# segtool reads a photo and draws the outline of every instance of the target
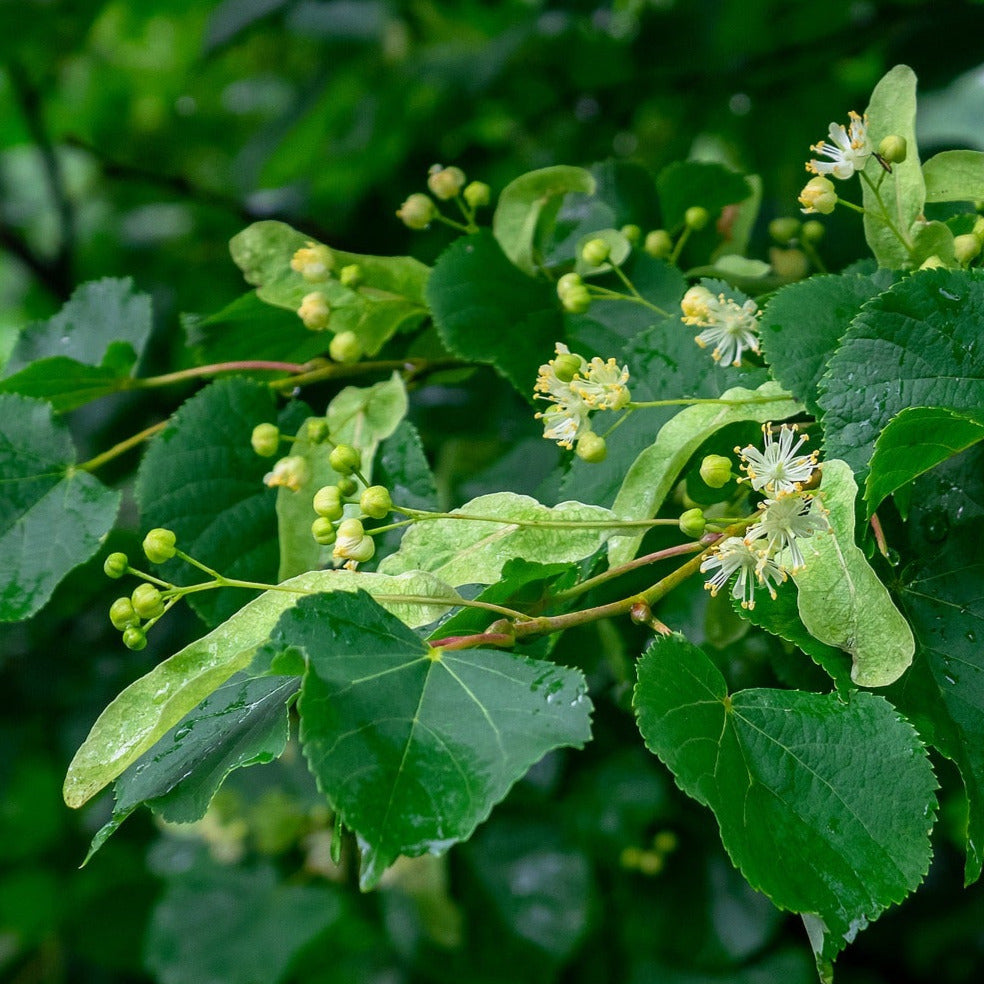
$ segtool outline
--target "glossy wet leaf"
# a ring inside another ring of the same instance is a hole
[[[301,651],[308,664],[299,702],[303,749],[320,788],[358,838],[362,852],[361,885],[371,889],[397,856],[439,852],[468,837],[530,766],[555,747],[582,745],[590,737],[590,704],[580,672],[498,650],[467,650],[438,653],[366,595],[335,594],[304,599],[282,617],[269,644],[272,651]]]
[[[855,501],[858,489],[849,467],[842,461],[828,460],[823,463],[822,504],[826,510],[831,534],[816,533],[802,546],[806,567],[793,575],[798,589],[798,611],[803,624],[817,640],[849,653],[853,662],[850,678],[859,686],[880,687],[894,682],[911,665],[915,644],[909,625],[896,607],[887,589],[870,566],[862,550],[855,545]]]
[[[114,523],[122,495],[105,487],[93,475],[75,468],[76,451],[67,427],[55,418],[49,403],[13,394],[0,394],[0,482],[3,488],[0,507],[0,621],[14,621],[30,617],[47,602],[55,588],[70,571],[91,558]]]
[[[378,570],[393,575],[408,570],[429,570],[452,586],[470,583],[490,584],[497,580],[507,560],[518,558],[545,563],[575,562],[591,555],[607,540],[612,531],[603,524],[615,518],[609,510],[577,502],[564,502],[549,508],[531,497],[502,491],[478,497],[451,512],[476,519],[439,519],[417,522],[405,533],[399,550],[382,561]],[[559,524],[557,529],[544,524]]]
[[[971,150],[949,150],[937,154],[925,162],[923,166],[927,202],[978,201],[984,193],[984,152]]]
[[[796,415],[802,408],[777,382],[767,382],[756,390],[734,387],[721,394],[722,404],[699,404],[684,408],[659,429],[654,443],[639,454],[628,471],[611,509],[621,519],[647,519],[656,515],[687,462],[706,439],[725,426],[741,421],[779,421]],[[610,566],[617,566],[634,558],[643,537],[644,529],[611,539],[608,549]]]
[[[864,478],[879,435],[893,417],[905,408],[918,406],[944,408],[984,423],[984,348],[979,327],[984,316],[984,274],[977,271],[954,271],[939,269],[915,272],[869,302],[855,318],[830,362],[819,396],[827,455],[846,460],[860,480]]]
[[[426,624],[444,615],[457,598],[451,589],[432,575],[416,572],[397,577],[362,572],[312,571],[256,597],[213,631],[179,651],[126,688],[102,712],[70,764],[63,789],[66,804],[77,808],[118,776],[234,674],[250,665],[257,647],[266,641],[282,613],[308,593],[365,590],[379,597],[381,603],[412,625]]]
[[[758,689],[729,694],[724,677],[707,656],[677,633],[654,642],[641,661],[633,702],[645,743],[673,773],[680,788],[714,812],[725,848],[752,887],[767,894],[779,908],[816,915],[826,929],[816,946],[818,961],[828,961],[889,905],[901,901],[924,878],[931,856],[930,833],[935,815],[935,778],[925,751],[914,730],[885,699],[861,691],[844,703],[837,695]]]

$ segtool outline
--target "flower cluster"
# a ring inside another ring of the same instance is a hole
[[[747,349],[756,353],[760,352],[757,334],[760,312],[755,301],[748,299],[741,304],[722,293],[716,295],[703,285],[697,285],[689,289],[681,300],[682,319],[685,324],[705,329],[695,336],[695,341],[702,347],[713,345],[712,357],[719,362],[740,366],[742,353]]]
[[[780,425],[778,439],[774,441],[772,424],[763,427],[765,437],[764,450],[750,446],[735,449],[742,459],[742,466],[753,489],[765,493],[757,521],[746,530],[744,537],[729,537],[717,544],[715,550],[701,565],[701,572],[714,572],[705,585],[713,595],[737,573],[731,595],[746,608],[754,608],[756,587],[764,586],[772,598],[776,597],[776,585],[804,568],[806,563],[799,542],[829,528],[825,511],[817,498],[804,491],[804,487],[812,483],[817,466],[817,452],[801,456],[797,453],[807,437],[802,436],[794,443],[797,427],[793,425]]]
[[[556,357],[540,367],[535,388],[535,397],[554,404],[543,412],[535,415],[544,422],[544,438],[557,441],[562,447],[571,449],[576,441],[580,442],[593,433],[590,418],[591,412],[603,410],[619,410],[626,406],[631,398],[627,383],[630,375],[627,367],[618,365],[613,357],[606,361],[596,356],[589,361],[580,355],[573,353],[562,342],[555,345]]]

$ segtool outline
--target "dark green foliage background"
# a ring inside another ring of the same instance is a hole
[[[959,77],[979,63],[984,5],[953,0],[810,4],[771,0],[589,3],[361,0],[148,0],[142,3],[20,1],[0,4],[0,357],[12,351],[18,326],[50,316],[83,280],[127,276],[154,300],[153,330],[141,357],[142,376],[192,363],[186,339],[209,357],[226,358],[219,312],[242,294],[244,282],[228,255],[227,240],[254,219],[276,218],[353,253],[413,254],[431,263],[452,239],[441,227],[412,235],[391,216],[405,195],[422,187],[428,165],[456,163],[497,191],[523,170],[559,163],[586,165],[610,158],[636,161],[654,173],[699,147],[764,180],[764,219],[793,213],[807,147],[850,108],[860,109],[886,68],[905,61],[920,75],[923,156],[956,145],[984,148],[980,113],[965,113]],[[196,844],[164,836],[140,813],[80,872],[88,842],[111,813],[106,798],[74,815],[62,805],[59,786],[66,764],[98,712],[124,686],[202,632],[191,612],[176,613],[160,624],[144,653],[126,652],[104,615],[115,591],[94,562],[69,576],[34,620],[0,629],[0,980],[189,983],[200,966],[232,984],[250,984],[257,972],[304,984],[515,980],[695,984],[814,980],[800,926],[751,891],[731,868],[710,815],[679,794],[663,769],[641,749],[627,705],[641,635],[622,638],[603,625],[568,633],[556,658],[583,670],[596,700],[595,740],[583,753],[557,752],[535,767],[469,843],[449,856],[453,904],[438,892],[425,904],[397,880],[370,897],[310,876],[299,884],[303,835],[317,826],[318,796],[300,761],[242,771],[224,794],[226,811],[248,818],[247,854],[237,866],[218,866]],[[966,820],[955,769],[937,756],[941,808],[936,861],[921,892],[866,931],[839,961],[839,979],[850,984],[973,981],[983,963],[984,888],[959,891],[963,861],[957,849]],[[505,488],[532,494],[557,461],[526,407],[489,369],[465,383],[449,376],[410,412],[435,468],[439,494],[446,503]],[[773,680],[810,687],[777,639],[733,647],[734,624],[702,599],[673,622],[709,650],[734,689]],[[80,461],[170,414],[175,395],[115,395],[68,418]],[[124,493],[124,522],[106,546],[136,552],[133,458],[122,458],[99,475]],[[625,843],[645,846],[662,830],[678,841],[656,878],[618,864]],[[836,270],[862,253],[851,215],[830,219],[823,254]],[[246,899],[256,921],[213,920],[216,908]],[[965,526],[978,525],[980,497],[973,486]],[[919,723],[920,701],[902,690],[899,703]],[[810,352],[800,381],[812,385],[819,353]],[[979,457],[950,469],[965,485]],[[230,938],[262,940],[255,952],[227,946]],[[769,247],[760,221],[753,252]],[[902,593],[918,622],[919,597]],[[283,328],[267,310],[265,328]],[[256,315],[237,306],[230,319]]]

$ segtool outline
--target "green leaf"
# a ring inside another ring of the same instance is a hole
[[[593,194],[596,188],[595,180],[591,173],[581,168],[559,165],[530,172],[515,179],[501,191],[493,218],[493,234],[506,257],[519,269],[531,275],[537,271],[540,245],[550,233],[565,195],[574,192]]]
[[[427,570],[454,586],[470,583],[489,584],[499,579],[503,567],[510,559],[519,558],[543,563],[576,562],[594,553],[612,534],[605,524],[614,520],[613,513],[603,508],[571,501],[549,508],[531,497],[508,492],[479,496],[451,513],[478,519],[441,518],[416,522],[405,534],[399,550],[383,560],[378,569],[383,573],[396,574],[411,570]]]
[[[869,565],[862,550],[855,545],[855,501],[858,489],[850,469],[844,462],[829,458],[824,462],[821,500],[828,513],[831,535],[815,534],[804,546],[805,568],[793,575],[798,588],[798,610],[803,624],[816,639],[851,654],[853,662],[851,678],[858,686],[871,687],[886,686],[899,678],[911,664],[915,646],[913,635],[906,621],[895,606],[887,589]]]
[[[957,266],[954,250],[954,232],[947,224],[937,221],[917,221],[912,228],[913,251],[911,265],[917,267],[927,260],[934,257],[950,268]]]
[[[904,409],[889,422],[877,440],[866,483],[865,497],[869,517],[873,514],[885,497],[947,459],[984,439],[984,424],[945,408],[914,407]]]
[[[322,571],[307,573],[257,597],[207,635],[179,651],[126,688],[104,710],[70,763],[63,790],[65,801],[71,807],[79,807],[118,776],[235,673],[250,666],[257,647],[267,640],[280,615],[304,595],[320,592],[367,590],[379,597],[379,602],[412,625],[424,625],[442,616],[457,599],[454,591],[435,577],[416,571],[395,578],[367,572]],[[405,603],[399,599],[404,595],[411,596]]]
[[[89,473],[75,468],[76,453],[68,429],[55,419],[49,403],[9,393],[0,396],[0,483],[3,487],[0,508],[0,621],[14,621],[30,617],[45,604],[58,584],[72,570],[92,557],[114,523],[122,495],[105,487]]]
[[[710,213],[711,225],[726,205],[742,202],[749,198],[751,189],[743,176],[716,162],[698,161],[680,161],[669,165],[661,171],[657,179],[657,186],[666,229],[672,230],[682,224],[687,209],[696,206],[703,207]]]
[[[357,834],[362,850],[361,885],[371,889],[398,855],[434,854],[467,837],[530,766],[555,747],[582,745],[590,736],[590,704],[580,672],[492,650],[435,651],[365,594],[305,598],[281,619],[269,646],[275,651],[301,650],[309,661],[299,702],[302,747],[318,783],[345,824]]]
[[[153,911],[146,940],[146,966],[160,984],[201,984],[206,981],[228,984],[273,984],[285,978],[293,959],[303,947],[343,917],[341,894],[323,884],[286,884],[279,882],[274,866],[268,862],[255,867],[234,867],[199,862],[171,879],[163,896]]]
[[[916,272],[866,304],[852,324],[829,364],[818,401],[822,409],[826,454],[848,461],[860,481],[865,478],[878,436],[891,419],[909,406],[946,408],[974,420],[984,420],[984,347],[980,339],[980,325],[984,317],[984,274],[977,271],[952,271],[940,269]]]
[[[821,413],[817,403],[817,387],[826,369],[828,361],[862,305],[886,287],[877,277],[816,275],[781,288],[765,306],[760,320],[760,337],[763,352],[777,380],[816,416]]]
[[[645,743],[672,771],[680,788],[715,813],[725,848],[752,887],[767,894],[778,907],[815,916],[825,930],[817,948],[818,961],[829,962],[860,929],[915,888],[926,873],[931,856],[930,834],[935,814],[935,778],[925,751],[913,728],[883,698],[860,691],[845,703],[835,695],[758,689],[729,694],[722,674],[701,650],[676,633],[655,642],[640,661],[633,703]]]
[[[915,128],[916,108],[916,75],[907,65],[898,65],[889,71],[875,87],[866,111],[869,118],[868,134],[872,147],[877,149],[882,139],[890,135],[900,136],[908,142],[905,162],[893,164],[891,176],[885,176],[881,166],[873,156],[869,158],[864,174],[879,186],[879,193],[888,215],[903,235],[908,235],[924,208],[926,189],[918,153]],[[870,185],[862,180],[865,237],[880,267],[898,270],[911,267],[914,263],[907,249],[881,217],[882,207]]]
[[[687,462],[705,440],[721,428],[740,421],[750,420],[762,422],[783,420],[800,412],[803,408],[776,383],[769,381],[756,390],[735,387],[724,392],[720,398],[730,404],[698,404],[683,409],[659,429],[654,443],[640,454],[627,472],[612,508],[619,519],[647,519],[655,516]],[[608,549],[610,566],[614,567],[631,560],[643,539],[644,531],[634,531],[610,540]]]
[[[926,189],[926,201],[934,203],[959,201],[974,202],[984,197],[984,152],[969,150],[953,150],[942,152],[927,160],[923,167],[923,172]]]
[[[459,239],[444,251],[436,263],[427,288],[427,299],[442,341],[450,351],[461,358],[493,365],[521,394],[530,400],[540,365],[553,355],[555,342],[562,337],[563,328],[556,294],[548,283],[527,277],[508,260],[491,234],[483,232]]]
[[[115,803],[111,819],[96,833],[85,861],[89,860],[138,805],[147,805],[166,822],[191,823],[203,817],[215,793],[233,770],[246,766],[270,762],[282,755],[290,734],[287,709],[300,684],[296,677],[270,676],[249,679],[237,675],[217,689],[167,733],[159,742],[126,770],[115,783]]]
[[[348,265],[358,265],[362,274],[362,285],[357,289],[346,288],[335,277],[311,284],[289,266],[296,250],[314,242],[309,237],[280,222],[265,220],[251,225],[230,240],[231,257],[241,269],[247,282],[257,286],[257,297],[270,304],[296,312],[305,295],[317,291],[324,294],[331,309],[329,330],[336,334],[346,331],[354,331],[368,355],[374,355],[394,333],[417,327],[426,315],[423,296],[429,270],[425,265],[410,257],[383,257],[350,253],[332,248],[337,270]]]
[[[64,357],[53,357],[39,360],[9,378],[0,381],[0,393],[7,392],[48,401],[57,413],[66,412],[121,389],[121,375],[114,369],[86,365]]]

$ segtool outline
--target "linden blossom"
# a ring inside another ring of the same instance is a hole
[[[753,609],[755,604],[754,594],[757,584],[763,584],[775,600],[776,594],[774,585],[786,580],[786,573],[769,555],[768,551],[757,549],[740,537],[732,536],[720,543],[714,553],[701,563],[699,570],[703,573],[718,567],[717,572],[706,582],[705,587],[714,595],[724,586],[733,573],[738,575],[731,592],[733,597],[740,602],[743,608]]]
[[[771,423],[765,423],[762,428],[765,438],[763,452],[750,445],[744,448],[734,448],[743,460],[742,468],[755,491],[764,491],[773,495],[800,490],[810,479],[817,466],[818,452],[797,456],[797,452],[809,437],[804,434],[794,446],[793,439],[798,429],[796,425],[780,425],[778,442],[773,440],[773,428]]]
[[[816,499],[797,493],[788,493],[765,501],[761,520],[746,531],[745,539],[748,544],[762,538],[766,539],[767,555],[772,556],[787,550],[790,563],[781,562],[778,566],[783,570],[795,574],[807,565],[796,541],[812,537],[814,533],[829,529],[825,513]]]
[[[866,113],[863,118],[851,110],[848,115],[850,120],[848,128],[836,123],[831,123],[828,131],[830,142],[821,141],[809,149],[830,159],[830,161],[811,160],[805,165],[808,171],[817,175],[831,175],[842,180],[848,179],[857,171],[863,171],[872,152],[867,132],[868,119]]]
[[[716,361],[740,367],[742,353],[747,349],[756,353],[760,351],[757,337],[759,312],[757,304],[751,298],[740,305],[734,300],[722,293],[716,296],[704,286],[698,285],[689,289],[681,300],[682,319],[685,324],[705,328],[694,339],[702,347],[713,345],[712,357]]]

